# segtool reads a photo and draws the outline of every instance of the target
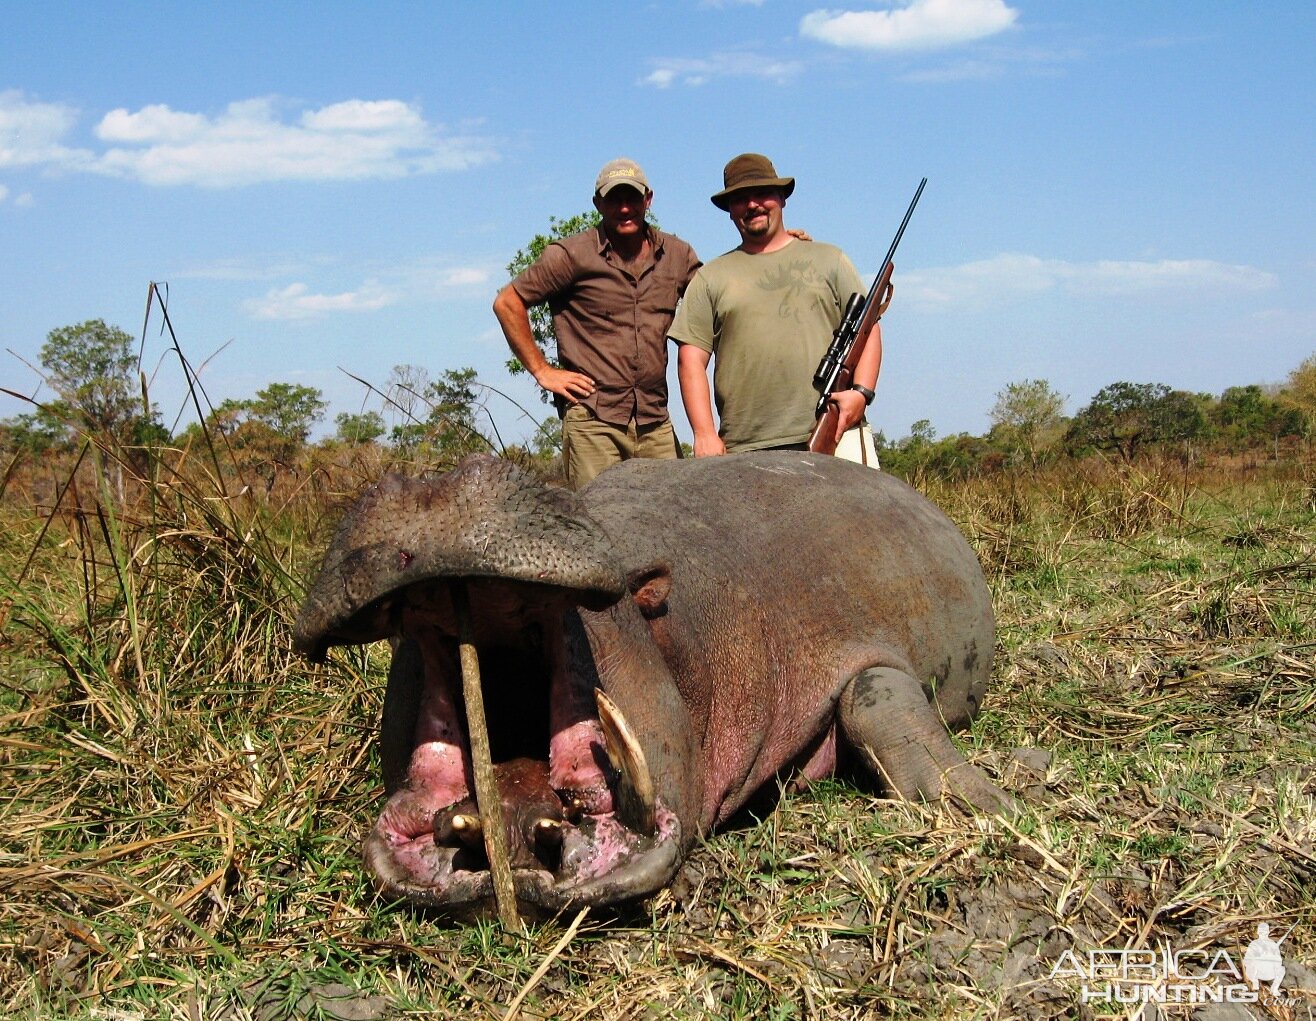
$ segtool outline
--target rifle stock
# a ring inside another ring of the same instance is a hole
[[[839,411],[831,396],[854,385],[854,373],[866,346],[869,334],[889,305],[893,292],[891,280],[894,269],[893,257],[928,179],[923,177],[892,242],[882,267],[866,297],[857,293],[852,295],[831,342],[814,375],[813,385],[820,395],[815,413],[817,421],[808,441],[808,450],[818,453],[834,454],[838,442],[837,431]]]
[[[889,259],[874,285],[874,293],[882,296],[880,301],[866,300],[852,331],[853,338],[849,343],[847,352],[834,372],[829,374],[829,381],[816,409],[816,422],[808,441],[808,451],[834,455],[839,439],[837,433],[839,410],[837,405],[831,398],[831,394],[852,388],[855,370],[866,346],[869,333],[889,303],[892,290],[890,279],[895,266]],[[855,293],[851,300],[851,308],[861,296]],[[847,325],[844,319],[838,333]]]

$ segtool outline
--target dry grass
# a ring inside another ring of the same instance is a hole
[[[7,496],[0,546],[0,686],[0,1012],[15,1018],[671,1018],[1070,1017],[1115,1009],[1079,1003],[1075,982],[1048,977],[1067,948],[1216,947],[1238,954],[1262,919],[1286,931],[1287,991],[1306,1015],[1301,964],[1315,954],[1316,809],[1311,708],[1316,699],[1316,525],[1311,472],[1284,465],[1246,477],[1174,465],[1099,465],[1004,476],[932,491],[976,544],[995,589],[999,628],[995,692],[965,745],[1025,806],[1011,822],[887,800],[839,780],[788,796],[768,819],[720,834],[696,850],[671,890],[621,916],[567,918],[510,936],[493,924],[458,927],[373,894],[360,871],[358,843],[381,799],[373,734],[386,666],[381,648],[364,649],[316,669],[290,658],[288,632],[304,578],[336,506],[378,466],[366,462],[284,479],[268,494],[230,486],[205,462],[159,465],[128,506],[84,486],[52,512]]]

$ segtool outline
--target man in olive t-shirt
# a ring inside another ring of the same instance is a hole
[[[597,178],[594,203],[601,215],[601,225],[549,244],[535,263],[502,288],[493,307],[510,347],[539,385],[567,403],[563,421],[563,456],[568,484],[580,489],[606,467],[632,457],[676,458],[681,453],[667,412],[667,333],[680,298],[700,263],[692,247],[681,239],[651,227],[644,219],[653,197],[643,170],[631,160],[617,159],[605,165]],[[551,366],[534,340],[527,307],[546,301],[551,311],[561,367]]]
[[[779,177],[767,157],[747,153],[726,164],[723,190],[712,197],[714,204],[727,211],[742,237],[742,245],[702,267],[690,284],[669,334],[679,345],[678,372],[683,400],[694,434],[696,456],[774,448],[803,448],[814,426],[817,397],[810,383],[851,295],[866,290],[851,261],[836,246],[797,240],[785,229],[782,212],[795,180]],[[830,395],[838,410],[838,455],[877,466],[870,433],[860,427],[875,387],[881,360],[881,329],[875,324],[855,371],[853,389]],[[715,424],[706,373],[710,360],[714,366],[714,390],[720,427]]]

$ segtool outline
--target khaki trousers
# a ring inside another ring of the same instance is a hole
[[[584,405],[571,405],[564,414],[562,448],[567,483],[574,489],[581,489],[606,468],[632,458],[676,459],[682,455],[670,420],[646,426],[638,426],[633,418],[626,426],[617,426],[601,421]]]

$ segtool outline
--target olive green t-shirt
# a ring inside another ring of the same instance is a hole
[[[692,279],[668,335],[677,342],[691,344],[713,355],[713,387],[721,437],[730,453],[806,442],[814,426],[817,396],[810,383],[852,293],[865,291],[855,267],[840,249],[824,243],[795,240],[775,252],[751,254],[735,249],[703,266]]]

